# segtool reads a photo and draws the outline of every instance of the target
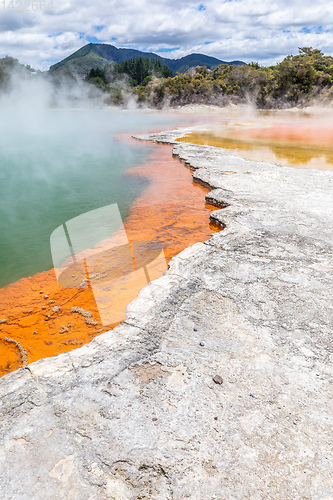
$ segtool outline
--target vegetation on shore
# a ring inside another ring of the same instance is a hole
[[[177,106],[192,104],[213,104],[222,106],[232,103],[237,104],[251,101],[256,107],[268,109],[295,106],[303,106],[315,102],[331,103],[333,96],[333,57],[324,55],[320,50],[309,47],[299,48],[299,54],[287,56],[284,60],[277,64],[269,67],[261,66],[257,63],[238,65],[221,64],[211,68],[199,66],[173,76],[172,70],[158,59],[142,57],[135,57],[116,63],[107,64],[103,68],[91,67],[82,82],[67,71],[57,74],[35,72],[29,65],[23,66],[17,60],[7,56],[0,60],[0,93],[10,89],[11,74],[17,74],[21,80],[25,77],[34,78],[45,78],[52,83],[54,88],[84,85],[94,91],[93,98],[101,96],[107,104],[126,105],[130,98],[135,99],[140,105],[160,108],[166,105]]]
[[[217,67],[210,69],[199,67],[192,71],[177,75],[172,78],[163,78],[150,82],[145,88],[137,87],[133,90],[141,101],[158,107],[166,103],[172,106],[200,103],[223,105],[231,102],[236,104],[251,100],[258,108],[274,108],[288,106],[305,105],[315,99],[326,101],[331,101],[333,97],[333,57],[324,55],[320,50],[309,47],[299,48],[299,55],[288,56],[281,62],[273,66],[263,67],[257,63],[253,63],[241,66],[231,66],[223,64]]]
[[[90,86],[75,77],[67,70],[61,73],[51,74],[34,69],[29,65],[23,65],[16,59],[10,56],[6,56],[0,59],[0,98],[7,97],[11,94],[14,99],[12,102],[17,102],[17,98],[23,102],[41,98],[50,108],[56,108],[59,106],[79,106],[83,102],[101,105],[101,94],[95,86]]]
[[[231,103],[237,104],[250,101],[260,108],[276,108],[290,106],[305,105],[315,100],[331,101],[333,97],[333,57],[324,55],[320,50],[309,47],[299,48],[299,54],[287,56],[283,61],[273,66],[267,67],[261,66],[257,63],[242,65],[231,65],[223,64],[209,69],[205,67],[198,67],[184,73],[178,73],[174,76],[161,75],[157,73],[135,84],[135,78],[123,67],[123,71],[130,76],[131,93],[135,96],[139,103],[150,106],[159,107],[166,105],[177,106],[195,103],[223,105]],[[123,90],[117,97],[117,102],[121,103],[126,99]],[[117,76],[121,72],[122,66],[117,65]]]
[[[5,91],[10,89],[11,82],[11,76],[15,73],[18,77],[22,79],[31,75],[31,73],[35,71],[30,65],[24,65],[20,64],[18,60],[12,57],[6,56],[0,59],[0,91]]]

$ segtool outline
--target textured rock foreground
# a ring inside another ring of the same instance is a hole
[[[212,217],[227,227],[204,244],[197,243],[172,260],[168,274],[145,288],[128,308],[127,320],[111,332],[103,334],[84,347],[56,357],[39,361],[0,379],[2,444],[0,454],[0,486],[2,499],[202,499],[333,498],[332,418],[333,244],[333,172],[290,169],[241,159],[216,148],[176,144],[174,153],[195,169],[194,178],[213,187],[206,199],[227,208],[215,210]],[[149,136],[151,140],[171,142],[178,132]],[[215,374],[223,378],[222,385],[212,381]]]

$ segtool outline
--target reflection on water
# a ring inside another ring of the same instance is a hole
[[[293,124],[283,124],[268,126],[244,126],[217,128],[210,131],[193,132],[182,137],[178,141],[224,148],[237,151],[243,157],[254,160],[268,161],[284,165],[302,168],[333,169],[333,129],[326,126],[295,123]]]
[[[126,315],[126,306],[138,295],[139,291],[151,281],[163,276],[167,270],[167,266],[162,245],[158,242],[150,241],[129,241],[117,204],[110,205],[82,214],[58,227],[52,234],[50,240],[53,261],[58,283],[64,287],[80,289],[91,287],[95,299],[102,325],[107,326],[124,320]]]

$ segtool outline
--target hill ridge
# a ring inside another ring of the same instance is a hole
[[[104,43],[88,43],[64,59],[50,66],[49,72],[54,74],[59,72],[68,71],[74,72],[80,76],[84,75],[93,67],[102,67],[112,62],[120,62],[135,57],[147,57],[151,59],[157,59],[170,68],[175,73],[177,72],[182,73],[196,66],[205,66],[208,68],[222,64],[237,65],[242,65],[246,63],[239,61],[235,61],[227,62],[204,54],[196,53],[190,54],[178,59],[168,59],[151,52],[144,52],[137,49],[118,48],[113,45]]]

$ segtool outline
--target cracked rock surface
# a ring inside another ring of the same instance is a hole
[[[207,200],[219,207],[210,217],[226,228],[203,243],[197,243],[172,259],[168,273],[145,287],[127,309],[126,321],[114,329],[99,336],[83,347],[48,359],[40,360],[0,379],[1,446],[0,451],[0,486],[2,499],[175,499],[292,499],[333,498],[333,410],[332,406],[333,260],[333,172],[295,169],[241,159],[225,150],[174,142],[174,154],[193,168],[195,180],[211,187]],[[173,143],[180,131],[139,137],[145,140]]]

